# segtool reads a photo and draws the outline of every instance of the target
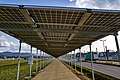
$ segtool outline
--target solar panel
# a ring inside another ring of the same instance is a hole
[[[113,33],[120,30],[120,13],[116,11],[117,12],[109,11],[105,12],[100,10],[100,11],[91,10],[87,11],[89,9],[81,9],[58,7],[60,8],[54,7],[38,7],[40,6],[34,7],[28,7],[23,8],[7,6],[0,6],[0,30],[27,43],[31,45],[56,57],[57,57],[75,49],[91,43],[99,39],[111,34],[115,34]]]

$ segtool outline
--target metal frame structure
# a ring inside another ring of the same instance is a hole
[[[81,48],[79,49],[80,55],[80,63],[81,73],[83,73],[82,68],[82,59],[81,52]]]
[[[0,17],[1,15],[0,22],[0,30],[16,38],[20,39],[24,42],[33,46],[49,54],[55,56],[53,57],[58,57],[71,51],[77,48],[79,48],[85,45],[87,45],[94,41],[109,35],[114,35],[114,33],[120,30],[119,23],[120,14],[119,16],[120,11],[118,10],[102,10],[92,9],[78,8],[58,7],[43,6],[25,5],[5,5],[1,4],[0,7]]]
[[[15,80],[19,80],[20,67],[20,57],[21,49],[21,45],[22,41],[20,40],[19,44],[20,42],[19,46],[19,50],[18,61],[18,66],[17,75],[17,79]]]
[[[36,49],[36,72],[38,72],[38,49]]]
[[[89,45],[91,57],[91,63],[92,75],[92,80],[95,80],[94,71],[93,61],[93,57],[91,47],[92,44]]]
[[[81,47],[85,45],[88,45],[97,40],[107,36],[110,35],[114,35],[115,37],[116,44],[117,48],[119,61],[120,61],[120,51],[117,38],[117,33],[120,29],[120,10],[106,10],[96,9],[78,8],[58,7],[44,6],[24,5],[10,5],[0,4],[0,31],[1,31],[10,35],[20,40],[19,55],[18,63],[18,67],[17,80],[19,80],[20,62],[20,56],[21,44],[21,40],[26,43],[32,46],[55,57],[58,57],[69,52]],[[90,52],[91,50],[91,44],[90,46]],[[72,65],[72,59],[71,61],[71,67]],[[93,75],[93,80],[94,80],[94,73]],[[43,65],[45,64],[43,60]],[[91,61],[92,63],[92,59],[91,57]],[[72,56],[71,54],[70,57]],[[92,72],[94,71],[93,69]]]
[[[30,65],[30,77],[31,79],[32,71],[32,62]],[[32,45],[30,49],[31,57],[32,55]],[[33,60],[33,59],[32,58],[32,60]]]
[[[118,39],[117,37],[118,33],[114,33],[115,40],[116,44],[117,51],[118,53],[118,57],[119,63],[120,65],[120,50],[119,46]]]
[[[76,54],[74,49],[74,56],[75,68],[76,71],[76,64],[77,66],[76,61]]]
[[[42,62],[41,57],[42,59],[41,54],[42,56],[41,52],[42,52],[40,49],[40,72],[42,68],[42,63],[41,65]]]

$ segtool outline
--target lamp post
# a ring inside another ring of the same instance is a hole
[[[107,40],[99,40],[103,42],[103,46],[105,57],[106,62],[107,61],[107,57],[105,51],[105,47],[104,42]]]

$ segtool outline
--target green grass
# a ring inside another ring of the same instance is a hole
[[[19,63],[18,62],[18,60],[1,60],[0,62],[0,66],[10,65],[15,64]],[[27,62],[27,60],[21,60],[21,63]]]
[[[16,60],[7,60],[5,61],[0,61],[0,80],[16,80],[17,68],[18,65],[17,64],[18,61]],[[27,64],[27,60],[21,60],[20,74],[20,80],[25,80],[23,79],[27,76],[29,76],[29,70],[30,66]],[[35,72],[36,68],[36,61],[34,61],[32,67],[32,72]],[[40,59],[38,62],[38,67],[40,67]]]
[[[95,72],[95,80],[120,80],[120,79],[118,79],[114,77],[101,73],[97,71],[93,71]],[[81,67],[83,68],[83,72],[85,76],[86,76],[92,80],[92,73],[91,69],[85,68],[86,67]],[[76,67],[79,72],[80,72],[81,69],[79,65],[76,66],[78,67]],[[74,68],[74,65],[73,66]]]
[[[95,73],[95,80],[120,80],[118,79],[113,77],[99,72],[98,71],[94,71]],[[92,73],[91,69],[90,69],[83,67],[83,73],[87,76],[92,79]],[[80,72],[80,66],[78,64],[77,68]]]

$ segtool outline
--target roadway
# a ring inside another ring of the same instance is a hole
[[[108,75],[115,77],[119,79],[120,79],[120,67],[113,66],[101,64],[98,64],[94,63],[94,70]],[[82,62],[82,65],[87,68],[91,69],[91,63],[86,62]],[[78,65],[81,65],[79,64],[81,63],[77,62]]]

